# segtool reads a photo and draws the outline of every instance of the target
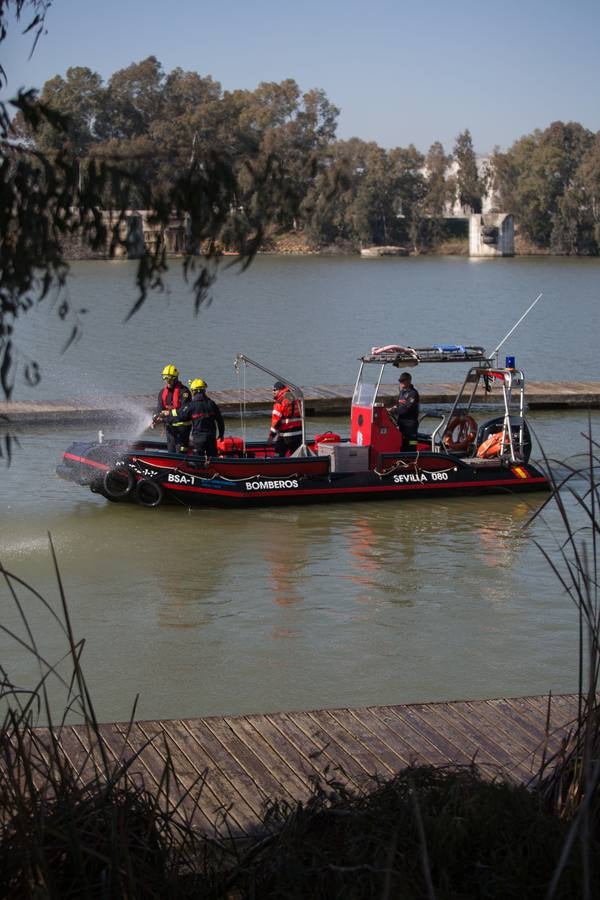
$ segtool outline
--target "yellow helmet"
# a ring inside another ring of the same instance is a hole
[[[202,378],[198,378],[189,382],[190,387],[193,393],[201,390],[205,390],[207,386],[206,382]]]
[[[163,380],[170,378],[179,378],[179,372],[175,365],[170,364],[165,366],[162,372],[162,376]]]

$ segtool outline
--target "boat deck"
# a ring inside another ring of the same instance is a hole
[[[501,777],[526,784],[538,770],[543,759],[552,759],[577,713],[578,695],[563,695],[439,703],[425,703],[203,718],[100,725],[100,736],[111,760],[132,760],[132,769],[152,792],[158,791],[166,759],[171,758],[178,781],[170,786],[171,798],[183,797],[182,808],[204,830],[218,829],[249,832],[257,823],[268,799],[280,798],[292,805],[309,797],[315,779],[333,778],[355,788],[368,788],[376,777],[386,778],[412,763],[439,766],[476,764],[486,778]],[[97,746],[84,726],[63,726],[59,734],[60,745],[83,781],[100,758]],[[35,730],[42,752],[49,730]]]
[[[131,419],[131,405],[147,411],[149,418],[154,411],[156,395],[123,398],[115,398],[111,406],[110,397],[96,404],[81,400],[53,402],[46,401],[3,403],[0,412],[8,417],[13,424],[48,424],[59,423],[86,424],[97,423],[104,424]],[[527,402],[529,409],[581,409],[600,408],[600,382],[571,381],[567,382],[527,382]],[[349,415],[354,385],[317,385],[304,387],[306,414],[310,416],[335,415]],[[432,405],[453,403],[460,385],[448,383],[418,384],[422,404]],[[246,390],[246,409],[256,412],[267,412],[272,407],[272,390],[266,387]],[[208,392],[225,413],[239,414],[240,400],[237,389]],[[390,400],[397,395],[397,385],[383,385],[381,393],[382,400]]]

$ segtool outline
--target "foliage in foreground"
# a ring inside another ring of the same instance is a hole
[[[96,779],[82,786],[73,770],[57,755],[53,757],[47,771],[40,770],[26,751],[10,762],[0,790],[0,802],[3,821],[0,845],[0,896],[15,898],[44,897],[185,897],[191,882],[181,876],[190,868],[196,872],[201,865],[204,841],[161,810],[153,796],[124,773],[116,781]],[[203,880],[198,875],[192,880],[196,885]],[[2,763],[7,766],[6,754]]]
[[[517,785],[486,783],[474,769],[462,769],[409,768],[369,793],[353,794],[338,786],[333,792],[318,789],[309,803],[295,810],[276,809],[282,829],[248,866],[241,866],[236,880],[244,897],[331,898],[439,897],[468,898],[507,898],[540,897],[549,883],[567,831],[566,824],[544,811],[536,795]],[[556,897],[573,897],[581,893],[577,860],[564,871]]]
[[[568,833],[568,825],[542,809],[539,797],[522,787],[484,782],[474,769],[409,768],[370,792],[354,793],[333,782],[316,787],[310,800],[294,809],[272,803],[255,838],[244,841],[209,839],[183,824],[174,812],[164,816],[151,796],[123,775],[123,786],[94,783],[83,788],[64,769],[61,784],[23,792],[11,819],[6,819],[6,779],[1,794],[4,819],[0,844],[0,895],[13,897],[204,897],[219,900],[238,898],[357,898],[496,898],[500,900],[544,896]],[[554,898],[582,896],[581,858],[575,855],[562,872]]]
[[[302,143],[293,176],[278,147],[269,143],[258,148],[251,139],[249,151],[239,160],[231,138],[209,146],[202,143],[203,123],[196,121],[168,177],[148,177],[148,165],[162,154],[145,140],[135,141],[124,155],[120,145],[93,157],[83,156],[76,135],[77,115],[50,97],[50,103],[39,99],[35,90],[22,91],[8,104],[0,101],[0,393],[9,401],[18,381],[35,386],[41,378],[40,366],[16,340],[17,322],[45,301],[70,328],[64,349],[80,337],[85,309],[74,306],[66,289],[69,270],[64,247],[74,239],[93,252],[101,250],[111,257],[128,246],[127,222],[140,202],[152,212],[150,223],[163,233],[173,220],[185,224],[181,266],[193,294],[196,312],[207,299],[221,262],[221,243],[230,244],[240,252],[233,264],[248,266],[263,242],[267,225],[281,216],[294,217],[303,196],[304,180],[313,178],[319,159],[310,143]],[[150,290],[166,291],[165,276],[169,266],[164,242],[160,241],[138,261],[136,276],[138,298],[127,319],[141,306]],[[0,47],[5,40],[11,17],[33,16],[27,28],[38,39],[44,31],[51,0],[0,0]],[[318,94],[307,99],[302,122],[329,117]],[[130,125],[136,118],[136,107],[122,84],[122,122]],[[128,85],[142,107],[146,95],[144,73],[139,73]],[[180,70],[174,77],[173,92],[187,94],[188,80]],[[10,459],[10,435],[0,453]],[[6,84],[6,73],[0,64],[0,88]],[[18,134],[8,106],[17,111]],[[92,119],[102,119],[98,109],[90,112]],[[323,180],[329,182],[329,172],[322,172]],[[337,181],[333,174],[330,189]]]

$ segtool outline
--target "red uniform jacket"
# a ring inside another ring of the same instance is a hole
[[[301,407],[299,401],[295,400],[286,386],[275,395],[275,401],[272,413],[271,434],[275,437],[279,435],[288,437],[297,436],[302,434],[302,428]]]

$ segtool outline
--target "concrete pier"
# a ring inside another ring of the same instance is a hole
[[[7,416],[12,425],[91,424],[111,424],[130,420],[132,405],[148,413],[149,419],[155,409],[156,395],[148,396],[132,396],[115,400],[112,406],[109,401],[95,404],[81,401],[50,401],[5,403],[0,405],[0,414]],[[527,386],[527,403],[529,409],[600,409],[600,382],[529,382]],[[313,417],[350,414],[353,385],[318,385],[303,387],[306,415]],[[457,383],[418,384],[422,404],[441,405],[452,403],[460,387]],[[272,406],[272,390],[266,387],[246,390],[245,406],[248,411],[268,413]],[[240,397],[236,389],[210,391],[210,395],[226,414],[239,413]],[[397,383],[381,386],[381,400],[390,401],[397,395]]]
[[[513,215],[502,213],[488,213],[484,214],[472,214],[469,219],[469,256],[474,257],[486,258],[503,257],[511,257],[515,255],[514,240],[515,235],[514,220]]]

